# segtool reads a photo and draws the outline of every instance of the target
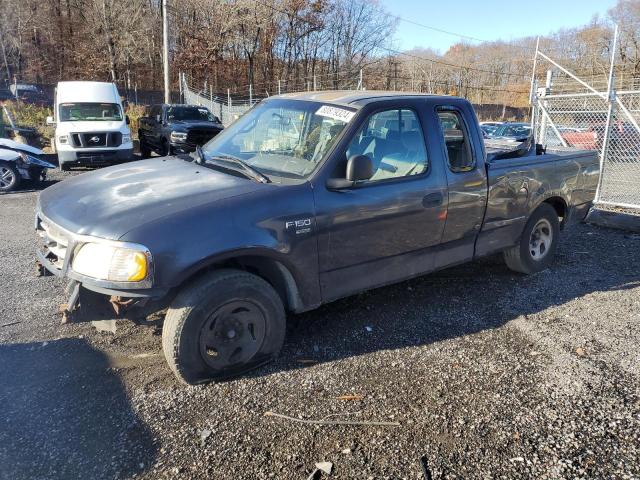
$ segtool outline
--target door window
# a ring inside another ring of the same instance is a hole
[[[471,171],[475,166],[475,161],[470,146],[469,141],[461,114],[457,111],[442,108],[437,111],[441,127],[441,130],[446,147],[446,153],[450,170],[455,173]]]
[[[347,150],[347,158],[356,155],[365,155],[372,159],[373,165],[373,175],[369,181],[372,182],[416,175],[426,172],[428,167],[427,153],[420,123],[416,113],[409,109],[391,109],[372,114],[364,123],[362,127],[351,142]]]

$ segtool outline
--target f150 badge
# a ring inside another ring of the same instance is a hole
[[[295,230],[295,234],[299,235],[311,232],[311,218],[306,218],[304,219],[293,220],[285,222],[285,227],[287,231]]]

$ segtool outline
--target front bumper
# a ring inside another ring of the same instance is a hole
[[[172,152],[177,153],[190,153],[195,151],[198,145],[182,142],[172,142],[170,143],[172,151]]]
[[[141,308],[145,306],[150,302],[155,305],[161,304],[167,297],[169,289],[153,287],[153,262],[149,266],[149,273],[146,279],[140,282],[115,282],[88,277],[75,272],[71,267],[74,255],[81,245],[88,242],[111,241],[98,239],[72,233],[54,224],[38,211],[36,217],[35,227],[38,234],[43,240],[43,246],[36,249],[36,261],[39,273],[43,275],[49,273],[69,280],[71,293],[69,301],[63,313],[67,319],[77,314],[81,306],[84,320],[100,320],[111,304],[111,317],[120,316],[131,307]]]
[[[64,165],[67,166],[102,166],[129,161],[134,159],[133,154],[133,147],[129,148],[119,149],[83,150],[58,151],[58,158],[60,166]]]
[[[46,177],[46,167],[43,167],[35,165],[17,165],[18,171],[22,179],[35,181],[44,180]]]

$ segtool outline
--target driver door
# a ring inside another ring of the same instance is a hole
[[[441,242],[447,211],[447,186],[440,149],[429,150],[425,141],[428,136],[427,121],[418,100],[409,100],[369,113],[341,156],[345,166],[347,157],[358,153],[371,157],[374,169],[372,178],[346,190],[331,191],[324,184],[315,186],[314,190],[316,198],[320,278],[323,300],[327,301],[377,286],[394,282],[430,271],[434,265],[434,252]]]

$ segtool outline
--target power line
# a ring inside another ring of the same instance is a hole
[[[487,40],[482,39],[475,37],[454,32],[423,24],[410,20],[404,18],[396,15],[394,17],[403,22],[407,23],[424,28],[430,30],[454,36],[460,38],[471,40],[473,41],[488,42]]]
[[[377,49],[396,55],[401,55],[433,63],[466,70],[470,70],[497,75],[510,76],[524,78],[529,78],[529,75],[506,72],[496,72],[488,70],[473,68],[473,67],[456,64],[439,60],[428,59],[390,48],[381,46],[376,46]],[[274,11],[290,17],[294,17],[300,21],[316,27],[318,26],[316,23],[285,11],[275,7],[260,0],[255,0],[255,2]]]

